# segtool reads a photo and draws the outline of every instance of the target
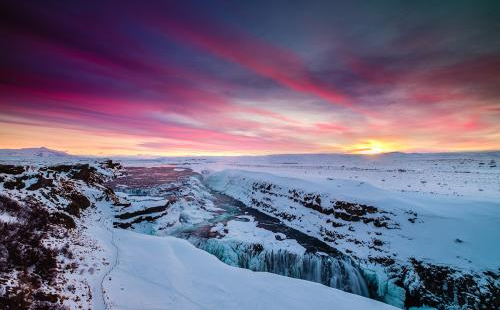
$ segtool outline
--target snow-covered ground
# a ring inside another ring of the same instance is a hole
[[[412,192],[425,192],[425,193],[500,199],[500,152],[460,153],[413,154],[399,153],[392,153],[376,155],[353,155],[339,154],[283,155],[235,157],[178,157],[141,160],[129,158],[121,161],[124,165],[137,166],[153,166],[169,164],[174,164],[189,167],[199,172],[206,170],[218,171],[228,169],[235,169],[260,172],[266,172],[278,175],[310,180],[341,179],[368,183],[379,188],[393,191]]]
[[[335,232],[347,237],[337,238],[331,244],[344,250],[351,250],[357,255],[363,257],[384,255],[406,259],[412,257],[434,263],[474,270],[495,269],[500,267],[500,247],[492,247],[487,245],[500,244],[500,202],[494,199],[485,199],[439,195],[424,193],[405,193],[383,190],[365,183],[346,180],[306,180],[295,178],[283,177],[261,172],[248,172],[240,170],[226,170],[210,174],[207,178],[207,184],[214,189],[227,194],[249,205],[256,200],[266,200],[271,206],[280,206],[279,211],[285,211],[295,217],[291,220],[283,219],[290,226],[322,239],[322,229],[330,226],[328,221],[337,223]],[[377,207],[388,219],[388,224],[392,229],[367,224],[361,221],[351,221],[340,218],[334,214],[327,215],[310,208],[306,208],[294,201],[290,194],[291,190],[301,191],[307,195],[320,195],[321,201],[320,206],[326,210],[332,209],[332,204],[338,201],[346,201]],[[380,239],[384,244],[383,250],[368,247],[374,238]],[[266,184],[274,187],[270,192],[255,190],[254,184]],[[258,209],[266,213],[272,214],[272,210],[261,205]],[[348,237],[359,240],[360,244],[353,244]]]
[[[293,189],[322,194],[329,200],[341,200],[371,205],[396,215],[386,215],[396,220],[401,229],[385,232],[386,240],[399,257],[418,257],[433,263],[441,263],[465,269],[495,269],[499,267],[500,247],[486,246],[500,242],[500,152],[471,153],[406,154],[398,153],[365,156],[357,155],[284,155],[245,157],[205,157],[149,159],[144,161],[136,160],[124,160],[124,165],[156,166],[166,164],[176,164],[188,167],[205,175],[208,185],[249,205],[252,198],[263,198],[266,194],[251,192],[252,183],[263,182],[280,186],[284,192]],[[289,222],[296,228],[318,234],[319,226],[329,218],[315,211],[297,208],[291,211],[301,213],[300,219]],[[361,232],[360,226],[353,235],[367,243],[372,237],[370,229]],[[266,197],[273,199],[273,203],[285,207],[289,202],[286,198]],[[348,234],[351,226],[336,227],[337,232]],[[371,253],[361,253],[366,256]]]
[[[243,220],[234,220],[228,221],[225,225],[220,222],[210,230],[219,234],[222,238],[223,242],[229,243],[233,242],[244,242],[251,244],[262,244],[266,250],[275,252],[282,250],[300,255],[303,255],[307,250],[294,239],[287,239],[285,234],[277,234],[265,229],[257,227],[257,223],[253,217],[249,216],[240,216],[237,218]]]
[[[104,309],[168,309],[173,308],[181,310],[208,309],[303,309],[311,307],[315,309],[330,309],[334,303],[337,309],[395,309],[389,305],[321,285],[316,283],[284,277],[269,273],[255,272],[226,265],[214,256],[196,248],[190,242],[172,237],[150,235],[151,231],[141,226],[137,229],[140,233],[113,228],[110,220],[101,220],[112,218],[114,211],[104,204],[98,204],[96,209],[99,220],[88,221],[87,232],[101,232],[93,235],[108,253],[109,266],[104,269],[105,273],[97,275],[93,282],[102,281],[102,296],[104,303],[100,302],[101,293],[97,293],[94,304],[96,310],[104,305]],[[119,193],[122,198],[132,198],[133,203],[126,210],[130,212],[144,209],[165,201],[155,196],[132,196]],[[182,203],[172,206],[173,214],[187,207]],[[254,223],[248,222],[244,224],[231,224],[241,229]],[[301,250],[300,245],[290,239],[291,247]]]
[[[422,192],[434,194],[500,199],[500,152],[466,152],[462,153],[392,153],[373,155],[325,154],[218,157],[165,157],[144,159],[133,157],[118,157],[117,160],[126,166],[154,166],[175,165],[181,167],[188,167],[198,172],[205,170],[216,171],[231,169],[272,173],[278,175],[310,180],[341,179],[368,183],[381,189],[404,192]],[[100,158],[76,156],[42,147],[16,150],[0,149],[0,163],[12,164],[93,163]]]
[[[230,209],[218,205],[214,190],[232,197],[245,206],[275,220],[280,225],[327,244],[340,254],[327,268],[333,273],[347,269],[364,287],[357,292],[365,296],[367,282],[372,297],[402,308],[433,306],[445,309],[478,309],[496,304],[500,293],[500,238],[500,154],[495,152],[442,154],[389,154],[377,156],[323,155],[293,155],[250,157],[166,158],[144,160],[126,159],[123,163],[129,166],[170,166],[171,174],[159,169],[143,172],[133,183],[123,183],[117,196],[101,183],[120,173],[109,165],[99,164],[95,158],[79,158],[45,149],[31,149],[20,152],[0,151],[0,162],[8,164],[25,164],[20,173],[16,167],[4,166],[0,176],[1,194],[28,205],[38,202],[52,215],[73,217],[77,228],[68,231],[66,239],[61,239],[61,229],[52,230],[44,242],[57,251],[69,244],[72,255],[62,253],[58,259],[65,271],[58,275],[57,286],[42,286],[46,291],[61,293],[68,308],[117,309],[162,309],[171,302],[181,309],[213,308],[213,304],[234,308],[235,303],[254,302],[252,308],[299,307],[304,304],[321,306],[324,299],[343,307],[346,299],[353,305],[363,308],[386,307],[377,303],[317,284],[229,267],[188,243],[166,235],[181,235],[194,227],[206,236],[191,242],[210,252],[223,251],[217,258],[231,265],[257,270],[269,270],[275,259],[293,259],[278,266],[292,267],[299,273],[274,272],[325,283],[302,274],[311,268],[303,262],[316,263],[320,254],[305,254],[304,238],[286,235],[287,229],[274,230],[260,222],[267,220],[256,213],[235,216]],[[27,218],[4,207],[0,211],[0,225],[21,226]],[[80,166],[45,167],[57,163],[76,164],[89,163],[95,170]],[[13,271],[9,285],[16,285],[17,273]],[[115,227],[132,229],[136,232],[126,232]],[[76,205],[86,205],[80,213]],[[207,277],[196,277],[197,272]]]
[[[1,278],[7,278],[8,282],[0,281],[0,309],[104,309],[99,277],[103,277],[110,263],[112,256],[112,248],[106,243],[102,241],[108,230],[100,224],[110,220],[102,216],[100,209],[108,209],[112,206],[114,194],[102,186],[102,182],[114,176],[118,171],[104,164],[97,163],[93,165],[55,166],[45,166],[41,164],[29,166],[10,166],[0,165],[0,225],[2,241],[0,247]],[[23,303],[16,304],[16,300]]]
[[[396,309],[388,305],[311,282],[288,278],[268,273],[255,272],[226,265],[211,255],[195,247],[186,241],[171,237],[158,237],[121,230],[114,230],[114,241],[118,248],[118,264],[105,280],[104,287],[109,300],[110,309],[176,309],[180,310],[211,309],[229,310],[238,309],[281,309],[285,310],[300,309],[370,309]]]
[[[365,276],[377,285],[379,297],[387,302],[403,307],[402,301],[409,298],[416,304],[446,304],[453,309],[464,303],[452,295],[471,296],[468,307],[476,307],[481,304],[495,304],[494,300],[482,300],[484,291],[489,296],[499,295],[500,284],[497,276],[500,266],[500,214],[500,152],[472,153],[411,154],[393,153],[373,156],[351,155],[286,155],[243,157],[217,157],[163,158],[140,161],[134,159],[124,160],[124,165],[147,166],[176,165],[193,169],[203,175],[205,185],[241,201],[246,205],[279,219],[287,225],[324,241],[365,264]],[[397,288],[404,287],[406,292]]]
[[[267,273],[260,273],[228,266],[209,254],[196,248],[189,242],[172,237],[146,235],[113,227],[114,215],[125,206],[122,197],[117,196],[102,183],[121,173],[112,162],[102,164],[49,166],[38,163],[30,166],[0,166],[0,193],[2,197],[0,205],[0,225],[3,230],[28,220],[37,223],[37,214],[31,214],[30,208],[39,208],[49,222],[43,222],[42,242],[55,251],[48,259],[54,258],[56,278],[41,278],[43,286],[36,288],[23,280],[26,276],[20,277],[12,263],[23,263],[10,256],[10,248],[17,245],[8,241],[9,252],[0,247],[1,268],[0,278],[9,280],[0,282],[0,304],[7,309],[17,309],[14,300],[22,300],[24,309],[36,309],[49,306],[54,309],[222,309],[303,309],[312,307],[316,309],[331,309],[333,304],[338,309],[394,309],[388,305],[311,282],[289,278]],[[166,200],[150,197],[142,199],[137,196],[137,202],[144,205],[130,205],[132,211],[150,207]],[[205,199],[195,191],[180,192],[186,195],[186,199],[171,208],[189,209],[188,202],[192,199]],[[236,225],[235,230],[247,230],[251,225],[254,231],[260,231],[248,221],[246,225]],[[37,269],[27,265],[22,265],[26,272],[39,276]],[[296,242],[289,240],[290,246],[300,249]],[[192,211],[191,218],[198,214],[192,210],[186,210],[185,215]],[[47,251],[40,244],[40,248],[26,250]],[[24,232],[18,239],[24,243]],[[217,211],[217,208],[209,208],[205,211]],[[36,290],[35,297],[29,294]]]

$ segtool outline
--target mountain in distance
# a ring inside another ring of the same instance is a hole
[[[58,158],[71,158],[75,156],[62,151],[55,150],[44,147],[39,147],[37,148],[31,148],[9,149],[0,149],[0,158]]]

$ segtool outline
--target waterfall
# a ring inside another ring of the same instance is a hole
[[[337,256],[331,256],[326,254],[314,253],[302,253],[304,254],[293,253],[283,249],[273,250],[267,250],[260,245],[237,242],[231,240],[190,238],[189,240],[196,246],[214,255],[222,261],[230,265],[257,271],[269,272],[289,277],[307,280],[319,283],[348,292],[367,297],[370,295],[367,284],[359,269],[349,257],[341,255]]]

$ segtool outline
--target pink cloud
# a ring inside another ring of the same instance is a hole
[[[315,95],[337,105],[354,108],[349,98],[339,90],[332,87],[328,87],[313,79],[308,69],[300,57],[287,49],[270,44],[262,40],[240,33],[233,33],[226,28],[201,23],[195,26],[178,18],[173,18],[155,20],[155,25],[159,27],[164,34],[181,42],[190,44],[206,50],[220,57],[241,65],[264,77],[269,78],[284,86],[299,92]]]

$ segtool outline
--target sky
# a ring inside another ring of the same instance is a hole
[[[43,146],[75,154],[104,155],[249,155],[295,153],[350,153],[471,151],[500,149],[500,1],[138,1],[17,1],[1,0],[0,5],[0,148],[15,148]]]

